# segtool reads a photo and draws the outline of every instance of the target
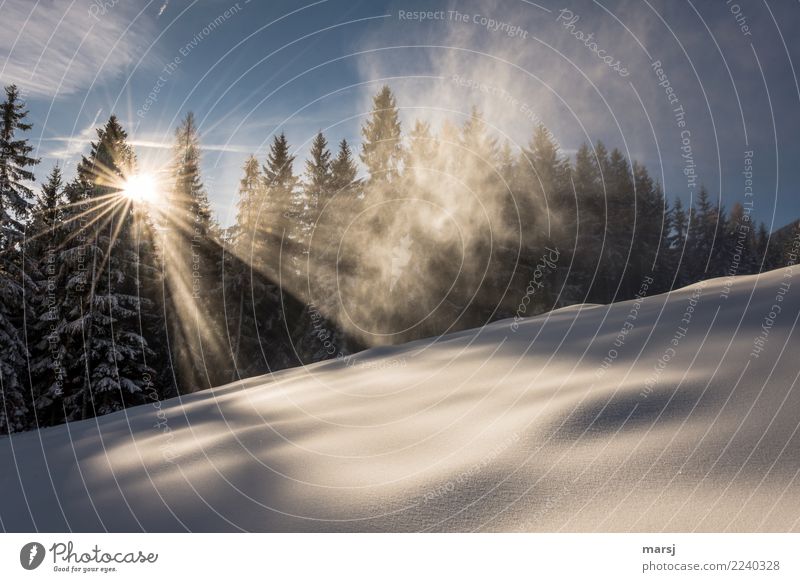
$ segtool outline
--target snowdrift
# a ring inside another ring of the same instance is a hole
[[[365,351],[348,360],[322,362],[95,419],[0,439],[0,525],[7,531],[779,531],[800,530],[800,434],[800,391],[795,389],[800,370],[795,329],[800,311],[800,287],[789,268],[761,275],[714,280],[667,294],[605,306],[575,306],[514,324],[510,320],[432,340]]]

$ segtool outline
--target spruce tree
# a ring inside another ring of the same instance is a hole
[[[688,243],[689,217],[684,209],[681,199],[676,197],[671,215],[671,226],[669,238],[669,255],[671,258],[669,264],[670,268],[669,275],[672,280],[670,287],[672,289],[682,288],[690,283],[687,267],[689,247]]]
[[[33,149],[23,134],[31,129],[32,125],[26,121],[28,113],[15,85],[5,87],[6,98],[0,105],[0,347],[0,435],[22,430],[28,426],[31,399],[22,378],[29,354],[22,330],[26,299],[35,295],[36,287],[30,276],[32,264],[23,261],[24,230],[30,208],[33,192],[29,184],[36,178],[31,170],[39,161],[30,155]]]
[[[10,250],[13,244],[20,243],[33,193],[29,185],[35,178],[31,168],[40,162],[30,155],[33,148],[21,134],[30,130],[33,126],[26,121],[28,113],[15,85],[10,85],[5,88],[6,99],[0,104],[0,252],[4,253]]]
[[[767,258],[768,244],[769,236],[765,225],[762,221],[758,226],[758,228],[755,234],[756,244],[756,253],[760,271],[764,271],[770,269],[767,265]]]
[[[277,275],[279,262],[286,271],[284,273],[292,283],[296,283],[300,246],[298,241],[301,237],[300,221],[305,207],[304,197],[297,189],[299,179],[294,175],[293,166],[295,158],[290,152],[290,148],[285,133],[274,137],[265,163],[263,167],[264,193],[265,199],[260,208],[259,224],[263,225],[264,232],[268,238],[266,251],[269,257],[262,257],[264,264],[269,266],[270,270]]]
[[[328,234],[315,232],[319,225],[321,213],[326,210],[330,212],[326,207],[335,193],[332,188],[331,157],[327,141],[324,135],[320,130],[314,138],[308,158],[305,163],[304,200],[304,207],[300,226],[299,241],[306,263],[314,258],[311,254],[311,247],[312,237],[325,238]],[[304,272],[309,276],[304,267]]]
[[[334,313],[340,310],[339,301],[345,299],[339,292],[339,283],[346,287],[348,282],[356,282],[361,253],[367,252],[362,243],[348,228],[360,213],[364,205],[362,180],[358,179],[358,169],[348,142],[344,139],[340,142],[336,158],[331,162],[331,181],[330,188],[333,199],[326,209],[323,219],[324,230],[327,234],[318,246],[325,246],[320,252],[320,258],[326,270],[331,276],[331,299],[337,303]],[[347,231],[351,236],[344,236]]]
[[[800,244],[800,220],[795,220],[793,226],[790,227],[786,236],[776,242],[775,247],[776,256],[780,252],[780,259],[776,258],[774,262],[777,263],[775,268],[782,268],[788,266],[797,264],[800,260],[798,256],[798,247]]]
[[[66,202],[62,172],[60,166],[55,165],[49,174],[46,182],[42,185],[41,190],[32,208],[30,225],[27,229],[27,252],[32,259],[38,259],[42,258],[46,249],[51,249],[58,241],[59,232],[61,228],[65,213],[64,205]]]
[[[566,264],[573,264],[565,289],[567,301],[586,302],[594,299],[593,284],[599,273],[600,259],[604,243],[604,213],[605,203],[599,167],[591,147],[583,143],[576,154],[574,168],[571,174],[570,187],[576,200],[575,216],[576,226],[576,236],[574,242],[565,239],[562,244],[572,255],[564,257],[573,259]]]
[[[29,354],[22,334],[20,330],[19,313],[14,306],[21,306],[23,302],[23,289],[13,273],[7,271],[4,260],[0,265],[0,345],[2,349],[0,356],[0,435],[27,429],[30,401],[23,378],[24,369]]]
[[[629,263],[633,254],[633,228],[635,217],[635,203],[633,181],[630,164],[616,147],[611,153],[608,160],[608,171],[604,174],[606,185],[606,198],[609,219],[606,223],[606,241],[601,265],[600,286],[605,302],[617,301],[627,296],[629,289],[625,288],[623,278],[629,267]],[[638,287],[639,282],[632,283]]]
[[[273,287],[266,285],[265,266],[260,263],[266,254],[265,239],[259,235],[259,214],[264,203],[264,185],[257,159],[251,155],[244,164],[244,176],[240,182],[236,224],[232,227],[223,268],[223,279],[225,283],[225,312],[233,366],[230,372],[230,381],[247,376],[250,370],[259,369],[251,358],[258,352],[258,334],[256,328],[257,322],[254,307],[255,298],[265,299],[270,294],[272,299],[277,300],[277,293]]]
[[[527,148],[523,149],[524,154],[530,162],[529,168],[532,191],[542,197],[546,197],[553,202],[557,202],[559,197],[563,195],[565,188],[565,182],[568,178],[568,161],[560,155],[557,144],[552,139],[549,130],[540,123],[536,128]]]
[[[59,227],[54,233],[52,246],[46,249],[42,259],[47,265],[38,270],[47,281],[41,285],[46,295],[33,305],[34,320],[31,324],[34,350],[31,366],[36,402],[36,417],[40,427],[84,418],[80,400],[89,371],[84,357],[85,351],[84,314],[87,303],[87,291],[90,287],[93,247],[90,243],[90,228],[93,224],[87,197],[89,186],[77,177],[63,188],[66,203],[62,208]]]
[[[544,248],[558,248],[562,254],[547,283],[547,288],[539,290],[528,305],[526,313],[542,311],[553,306],[557,294],[564,287],[570,295],[567,278],[570,264],[569,251],[574,244],[577,234],[576,204],[570,181],[571,170],[568,159],[562,155],[549,130],[541,123],[534,128],[532,136],[520,156],[521,196],[518,197],[522,219],[522,244],[523,252],[520,275],[515,285],[517,299],[524,295],[534,269],[544,252]],[[564,301],[564,297],[558,297],[559,305]],[[551,289],[557,293],[549,293]]]
[[[314,276],[318,279],[319,275],[327,276],[331,265],[324,264],[323,252],[328,243],[337,238],[334,225],[330,219],[336,212],[336,201],[337,195],[332,168],[333,163],[325,136],[320,131],[314,138],[309,157],[305,163],[305,178],[304,185],[306,206],[302,222],[302,243],[304,258],[303,271],[308,289],[313,285],[309,277]]]
[[[545,239],[563,245],[570,239],[574,239],[577,227],[574,196],[569,182],[571,169],[567,158],[561,156],[558,146],[545,126],[540,123],[535,129],[527,148],[522,148],[522,173],[529,196],[532,200],[523,216],[527,232],[524,241],[525,247],[532,250],[541,247]],[[551,217],[543,216],[547,209],[552,213]],[[533,234],[538,231],[542,231],[540,235]]]
[[[653,181],[644,165],[634,161],[632,168],[635,194],[635,227],[633,234],[632,248],[623,286],[623,291],[626,298],[634,296],[645,278],[651,276],[657,280],[654,284],[659,291],[668,289],[672,278],[661,274],[662,266],[669,264],[668,251],[670,230],[671,226],[670,213],[660,186]]]
[[[330,232],[329,243],[335,244],[334,251],[343,242],[342,237],[346,228],[359,213],[363,207],[363,189],[364,185],[358,177],[358,169],[348,142],[344,139],[340,142],[336,158],[330,163],[330,179],[329,190],[331,201],[326,211],[325,225]],[[350,256],[349,251],[356,249],[345,248],[346,254]],[[340,260],[347,260],[346,256],[340,256]]]
[[[599,141],[594,147],[591,162],[596,180],[596,203],[593,208],[594,216],[590,219],[595,221],[598,227],[595,251],[597,255],[597,261],[594,268],[588,293],[588,301],[594,303],[606,303],[609,299],[609,295],[607,282],[608,276],[604,271],[603,258],[610,252],[608,248],[611,243],[609,222],[613,219],[610,212],[613,189],[608,151],[604,144]]]
[[[240,182],[238,199],[236,224],[233,231],[231,241],[233,248],[243,259],[252,256],[253,260],[257,259],[254,246],[259,240],[258,232],[260,215],[266,202],[264,185],[258,161],[253,155],[246,160],[244,167],[244,175]]]
[[[744,275],[756,273],[760,262],[757,256],[757,242],[749,213],[745,213],[743,206],[738,202],[733,205],[728,216],[720,243],[722,264],[719,269],[720,274],[731,275]]]
[[[336,193],[332,190],[331,155],[325,135],[320,131],[315,135],[305,167],[304,185],[305,207],[301,217],[299,242],[302,252],[300,268],[302,281],[301,290],[298,294],[305,306],[292,331],[292,340],[298,357],[304,362],[312,362],[336,356],[336,348],[332,330],[336,329],[333,315],[338,303],[336,299],[336,276],[335,263],[330,263],[329,243],[337,235],[330,227],[328,219],[335,210],[330,204]],[[323,344],[327,341],[332,353],[327,354]]]
[[[352,189],[357,188],[360,184],[356,181],[358,170],[356,164],[353,158],[351,149],[347,141],[344,138],[340,143],[336,158],[331,163],[330,189],[337,194],[347,189]]]
[[[390,183],[399,178],[403,153],[401,137],[401,126],[395,98],[388,86],[384,85],[381,89],[373,98],[373,104],[370,116],[362,128],[361,132],[363,137],[361,159],[369,174],[370,181],[376,183]]]
[[[331,154],[328,148],[328,144],[324,134],[320,131],[316,135],[312,143],[309,160],[306,160],[305,173],[306,179],[305,183],[306,199],[309,209],[315,214],[325,202],[330,190],[331,182]]]
[[[33,387],[34,417],[38,426],[50,425],[63,419],[58,404],[63,396],[66,347],[59,341],[58,328],[63,319],[61,295],[64,291],[59,288],[59,274],[62,267],[59,257],[68,227],[63,223],[68,215],[61,170],[59,166],[55,166],[42,187],[32,211],[32,220],[28,232],[26,248],[31,263],[35,265],[37,292],[31,299],[31,315],[28,319],[28,336],[31,347],[30,371]]]
[[[220,318],[222,295],[218,274],[221,258],[219,228],[212,216],[209,201],[200,175],[200,141],[193,114],[189,112],[176,130],[168,211],[164,213],[166,220],[165,268],[169,329],[169,341],[178,393],[187,393],[222,382],[222,376],[217,373],[220,367],[218,356],[225,351],[219,333],[222,323]]]
[[[218,234],[218,227],[213,219],[207,194],[203,185],[200,173],[200,140],[193,113],[189,112],[176,130],[173,157],[171,193],[169,198],[170,206],[169,210],[170,218],[189,240],[208,240],[213,242]]]
[[[765,224],[760,222],[757,238],[757,243],[759,262],[761,266],[761,271],[767,271],[785,266],[784,255],[784,241],[776,239],[768,230]]]
[[[455,281],[449,301],[459,309],[450,316],[466,328],[489,323],[501,311],[504,296],[515,274],[519,272],[520,246],[516,244],[509,247],[494,244],[495,233],[505,236],[503,211],[488,212],[482,221],[461,241],[458,235],[450,237],[447,245],[438,244],[433,236],[424,254],[429,254],[432,272],[441,273],[443,281]],[[482,214],[485,206],[492,208],[508,197],[499,178],[497,141],[490,131],[482,113],[477,107],[473,107],[468,118],[461,126],[457,149],[451,149],[456,164],[443,172],[453,171],[455,179],[448,186],[468,193],[459,200],[457,207],[452,208],[452,198],[446,192],[439,203],[459,222],[468,221]],[[460,268],[462,256],[472,257],[468,268]],[[449,149],[444,144],[443,151]]]
[[[78,230],[63,253],[65,266],[72,270],[67,275],[65,314],[66,319],[59,329],[65,343],[75,349],[77,343],[80,347],[77,361],[83,370],[82,381],[65,396],[66,419],[70,420],[108,413],[159,395],[160,387],[154,383],[155,371],[151,366],[156,355],[149,345],[158,335],[157,326],[141,314],[156,312],[155,300],[143,294],[145,279],[157,277],[156,259],[150,243],[154,236],[140,209],[120,194],[125,178],[136,173],[135,156],[116,117],[112,116],[104,127],[98,130],[98,140],[92,144],[89,156],[83,158],[78,167],[78,182],[82,191],[78,196],[85,213]]]
[[[224,263],[226,327],[233,364],[231,380],[277,370],[299,363],[293,351],[289,331],[295,324],[302,308],[291,294],[280,290],[277,269],[281,236],[283,229],[279,201],[285,202],[285,196],[276,201],[270,198],[270,193],[287,194],[296,181],[291,171],[280,174],[287,167],[288,149],[284,138],[276,138],[278,151],[273,150],[268,162],[269,173],[266,178],[260,174],[257,160],[251,156],[244,165],[244,176],[240,183],[236,225],[232,228]]]
[[[696,199],[689,226],[689,247],[691,251],[687,256],[688,277],[691,282],[703,280],[717,275],[717,259],[720,247],[716,239],[716,234],[720,219],[720,214],[710,201],[709,194],[705,187],[701,186]]]

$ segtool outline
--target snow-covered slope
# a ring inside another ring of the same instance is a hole
[[[146,405],[101,418],[0,440],[0,519],[5,530],[77,530],[437,531],[798,530],[800,517],[800,391],[795,389],[800,367],[795,329],[800,311],[800,285],[786,268],[763,275],[711,281],[670,294],[607,306],[579,306],[523,321],[515,330],[509,320],[429,341],[366,351],[347,362],[327,362],[257,378],[156,405]]]

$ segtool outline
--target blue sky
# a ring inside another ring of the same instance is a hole
[[[494,2],[272,1],[111,0],[39,1],[7,0],[0,9],[0,83],[16,82],[25,93],[35,127],[31,135],[43,160],[40,177],[57,161],[70,173],[98,126],[115,112],[128,130],[143,165],[156,168],[166,160],[172,132],[186,111],[195,111],[202,132],[204,181],[221,222],[229,224],[244,159],[252,152],[262,158],[275,131],[285,131],[301,160],[314,133],[323,128],[333,144],[344,138],[357,142],[359,126],[368,110],[370,96],[385,81],[396,91],[406,128],[417,116],[439,124],[444,118],[460,123],[474,104],[481,108],[501,139],[524,145],[538,119],[549,127],[567,154],[584,142],[600,140],[645,163],[670,197],[692,195],[685,173],[687,136],[698,179],[726,206],[744,198],[744,152],[753,151],[753,215],[778,228],[800,214],[798,146],[800,95],[794,69],[800,62],[800,47],[794,39],[799,13],[789,2],[665,2],[568,2],[512,0]],[[653,65],[658,60],[678,101],[671,105]],[[626,69],[625,77],[599,57],[598,51]],[[437,12],[423,23],[408,14],[418,11]],[[685,127],[679,127],[674,105],[683,106]]]

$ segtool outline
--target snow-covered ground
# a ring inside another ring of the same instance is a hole
[[[800,366],[795,329],[800,311],[800,282],[786,269],[729,281],[718,279],[663,295],[606,306],[576,306],[524,321],[514,330],[509,320],[432,340],[363,352],[347,362],[332,361],[257,378],[156,405],[146,405],[104,417],[0,440],[0,518],[4,530],[217,531],[441,531],[615,531],[624,530],[779,531],[800,529],[800,391],[795,389]]]

